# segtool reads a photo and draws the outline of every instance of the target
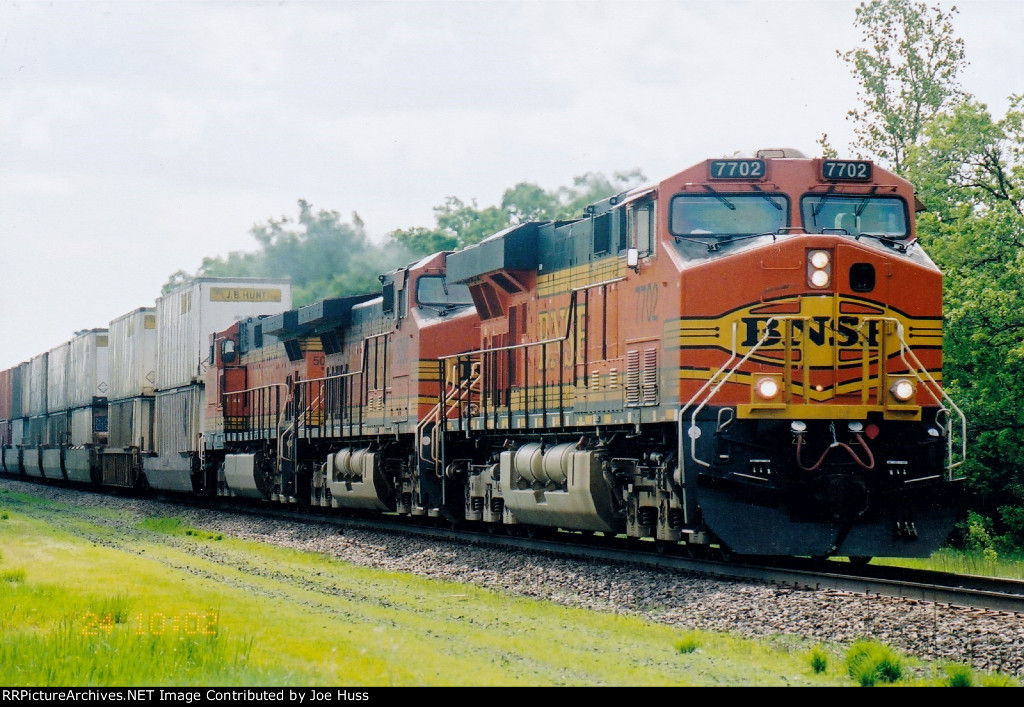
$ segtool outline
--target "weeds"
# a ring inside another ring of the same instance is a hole
[[[142,529],[170,535],[184,536],[200,540],[208,540],[219,541],[224,539],[223,534],[209,532],[185,526],[180,518],[174,517],[157,517],[144,519],[137,525]]]
[[[877,683],[893,683],[899,680],[903,674],[903,659],[889,647],[874,641],[866,640],[858,640],[848,650],[846,660],[849,675],[862,686],[867,687],[873,686]]]
[[[811,666],[813,671],[817,674],[824,673],[828,667],[828,653],[824,647],[820,646],[815,646],[811,652]]]
[[[962,665],[948,665],[944,668],[946,675],[945,685],[951,687],[973,687],[973,671],[968,666]]]
[[[688,632],[680,640],[676,642],[675,647],[678,653],[683,654],[688,654],[693,653],[701,646],[701,639],[695,632]]]
[[[20,584],[25,582],[26,577],[26,573],[23,568],[0,571],[0,582],[12,584]]]

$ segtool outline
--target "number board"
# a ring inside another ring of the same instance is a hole
[[[872,177],[872,163],[865,161],[822,160],[822,176],[825,181],[870,181]]]
[[[710,179],[723,180],[759,180],[765,178],[765,161],[758,159],[723,159],[710,161]]]

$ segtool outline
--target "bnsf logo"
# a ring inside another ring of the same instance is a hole
[[[814,316],[806,320],[798,319],[792,321],[792,330],[791,345],[799,345],[803,336],[814,346],[847,348],[863,346],[862,337],[866,337],[868,347],[878,347],[879,339],[880,322],[876,319],[869,320],[863,324],[861,318],[854,316],[840,316],[836,318],[828,316]],[[744,317],[740,319],[746,334],[741,346],[752,347],[765,338],[762,348],[779,347],[783,342],[784,322],[770,317]]]

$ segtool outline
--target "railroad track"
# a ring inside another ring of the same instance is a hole
[[[962,575],[879,565],[860,565],[844,562],[803,558],[771,558],[764,564],[756,558],[738,558],[728,561],[690,557],[660,548],[653,542],[567,532],[554,532],[542,537],[512,535],[452,527],[446,523],[434,527],[398,518],[364,518],[316,513],[298,513],[289,509],[272,507],[270,513],[281,519],[296,520],[386,532],[411,534],[431,538],[622,564],[627,563],[722,578],[763,582],[790,587],[892,597],[1024,616],[1024,581],[971,575]],[[268,516],[268,507],[215,503],[218,511]]]

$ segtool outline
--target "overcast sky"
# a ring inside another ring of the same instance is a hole
[[[857,45],[853,1],[596,1],[154,2],[0,2],[0,369],[67,341],[77,329],[107,326],[111,319],[153,301],[170,272],[197,269],[203,257],[256,247],[249,232],[254,223],[297,213],[297,199],[350,216],[356,210],[375,239],[397,228],[433,225],[432,208],[451,195],[490,206],[506,188],[525,180],[553,189],[586,172],[640,169],[653,182],[706,158],[769,146],[792,146],[814,155],[823,131],[842,152],[853,134],[844,114],[855,105],[856,83],[835,53]],[[1018,44],[1024,27],[1024,2],[961,0],[955,24],[972,62],[962,76],[962,85],[1002,115],[1008,94],[1024,91],[1024,64]]]

